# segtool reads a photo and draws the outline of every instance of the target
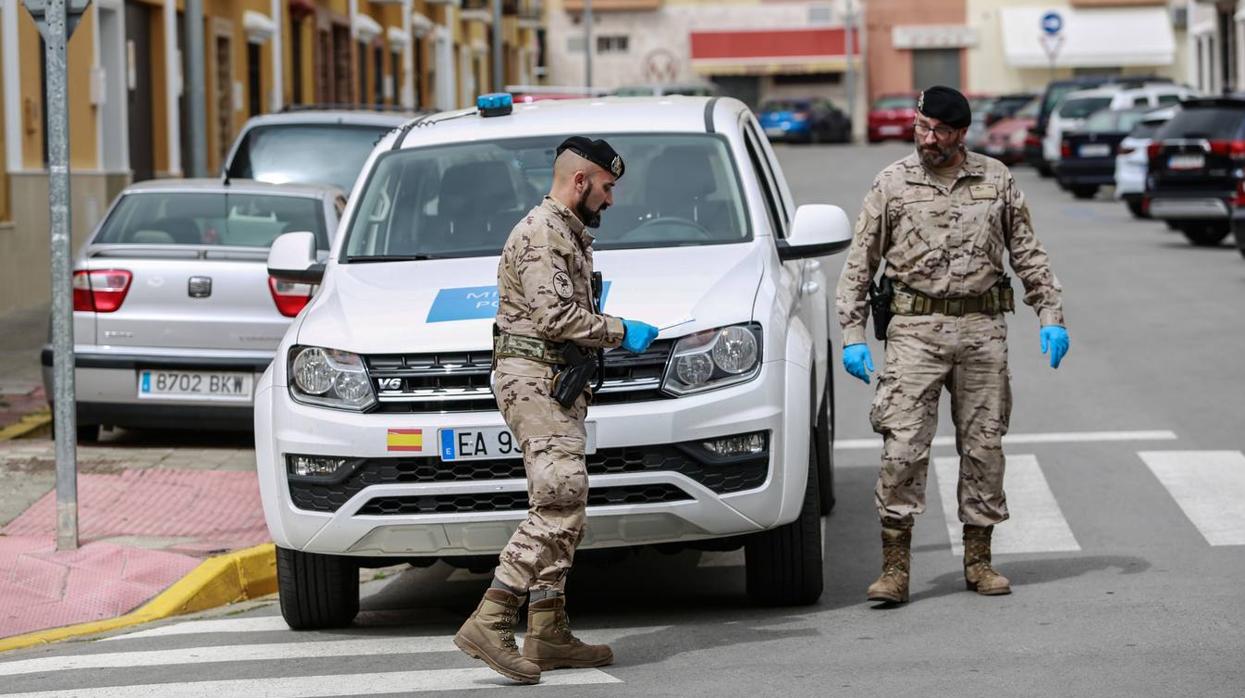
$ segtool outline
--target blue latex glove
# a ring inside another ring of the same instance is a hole
[[[858,343],[843,347],[842,364],[848,373],[866,383],[870,383],[869,373],[875,370],[868,345],[864,343]]]
[[[1069,336],[1065,328],[1058,325],[1047,325],[1040,328],[1040,334],[1041,350],[1044,355],[1050,350],[1050,367],[1056,370],[1068,351],[1070,343]]]
[[[659,332],[658,328],[643,322],[623,319],[624,337],[620,347],[632,353],[642,353],[648,348]]]

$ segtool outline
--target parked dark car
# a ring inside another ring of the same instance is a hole
[[[1027,93],[1011,93],[995,96],[985,110],[985,123],[987,127],[992,126],[1003,119],[1013,117],[1019,111],[1032,102],[1039,95]]]
[[[828,100],[811,98],[807,99],[792,99],[770,100],[763,103],[756,113],[759,123],[771,141],[817,142],[830,142],[843,143],[851,141],[851,121],[847,114]]]
[[[1157,132],[1148,148],[1149,172],[1147,183],[1148,210],[1152,218],[1163,220],[1179,230],[1196,246],[1216,246],[1231,232],[1236,232],[1237,246],[1245,253],[1245,177],[1241,174],[1245,163],[1245,97],[1216,97],[1183,101],[1181,110]]]
[[[1114,184],[1115,160],[1120,144],[1132,129],[1152,107],[1120,110],[1101,110],[1091,115],[1080,130],[1073,131],[1064,136],[1061,143],[1061,159],[1053,165],[1055,175],[1060,186],[1070,191],[1077,199],[1089,199],[1094,197],[1101,186]]]
[[[877,143],[889,139],[912,141],[914,137],[914,123],[916,112],[917,92],[881,95],[873,104],[868,114],[867,139],[869,143]]]

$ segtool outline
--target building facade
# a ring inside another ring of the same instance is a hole
[[[1236,0],[1187,0],[1185,7],[1189,38],[1187,52],[1189,82],[1206,94],[1228,94],[1245,91],[1245,52],[1241,49],[1245,40],[1245,4]]]
[[[202,0],[204,61],[206,174],[217,174],[236,134],[250,116],[296,106],[325,105],[410,110],[451,109],[473,104],[476,94],[492,90],[492,32],[501,32],[505,82],[531,82],[536,71],[541,5],[531,0],[504,1],[501,27],[495,27],[490,0]],[[75,248],[97,223],[115,195],[131,181],[188,175],[192,144],[185,86],[189,83],[183,0],[93,0],[68,45],[71,192],[71,211]],[[0,313],[45,304],[50,294],[43,42],[21,0],[0,0],[0,88],[3,116],[0,145]]]

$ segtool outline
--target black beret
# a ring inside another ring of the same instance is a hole
[[[613,175],[616,179],[620,179],[625,171],[625,165],[622,159],[610,145],[603,139],[593,140],[583,136],[572,136],[563,141],[556,150],[557,156],[568,149],[581,157],[594,163]]]
[[[917,104],[917,110],[925,116],[936,119],[955,128],[967,128],[971,123],[971,109],[967,98],[957,90],[950,87],[938,85],[926,89],[920,94]]]

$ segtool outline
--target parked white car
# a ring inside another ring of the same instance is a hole
[[[1069,93],[1051,114],[1043,142],[1043,157],[1052,165],[1061,158],[1062,138],[1069,132],[1080,129],[1091,114],[1102,109],[1123,109],[1144,106],[1156,107],[1177,104],[1184,99],[1197,96],[1197,92],[1188,86],[1166,83],[1150,83],[1141,87],[1127,88],[1120,85],[1111,85]]]
[[[1163,124],[1170,120],[1179,109],[1178,105],[1149,111],[1120,144],[1116,157],[1115,172],[1115,198],[1124,201],[1132,214],[1136,217],[1149,217],[1143,206],[1149,163],[1147,149],[1155,134]]]
[[[660,544],[719,550],[746,547],[748,593],[761,603],[813,603],[822,590],[820,518],[833,503],[831,452],[833,413],[827,288],[816,259],[850,245],[851,227],[842,209],[824,204],[795,207],[777,159],[746,104],[730,98],[666,97],[536,102],[490,118],[468,109],[418,120],[384,139],[370,158],[327,264],[316,263],[310,237],[294,232],[278,240],[269,257],[269,273],[291,281],[323,283],[319,292],[293,324],[257,389],[254,434],[265,519],[278,550],[281,609],[292,628],[348,624],[358,610],[358,566],[393,564],[394,559],[488,569],[527,510],[526,485],[519,450],[498,412],[489,384],[497,257],[512,226],[548,192],[556,144],[590,125],[593,137],[606,137],[628,165],[596,237],[595,267],[605,275],[604,313],[643,319],[664,329],[644,354],[608,351],[603,385],[588,413],[589,525],[584,550]],[[716,349],[730,341],[756,348],[739,361]]]

